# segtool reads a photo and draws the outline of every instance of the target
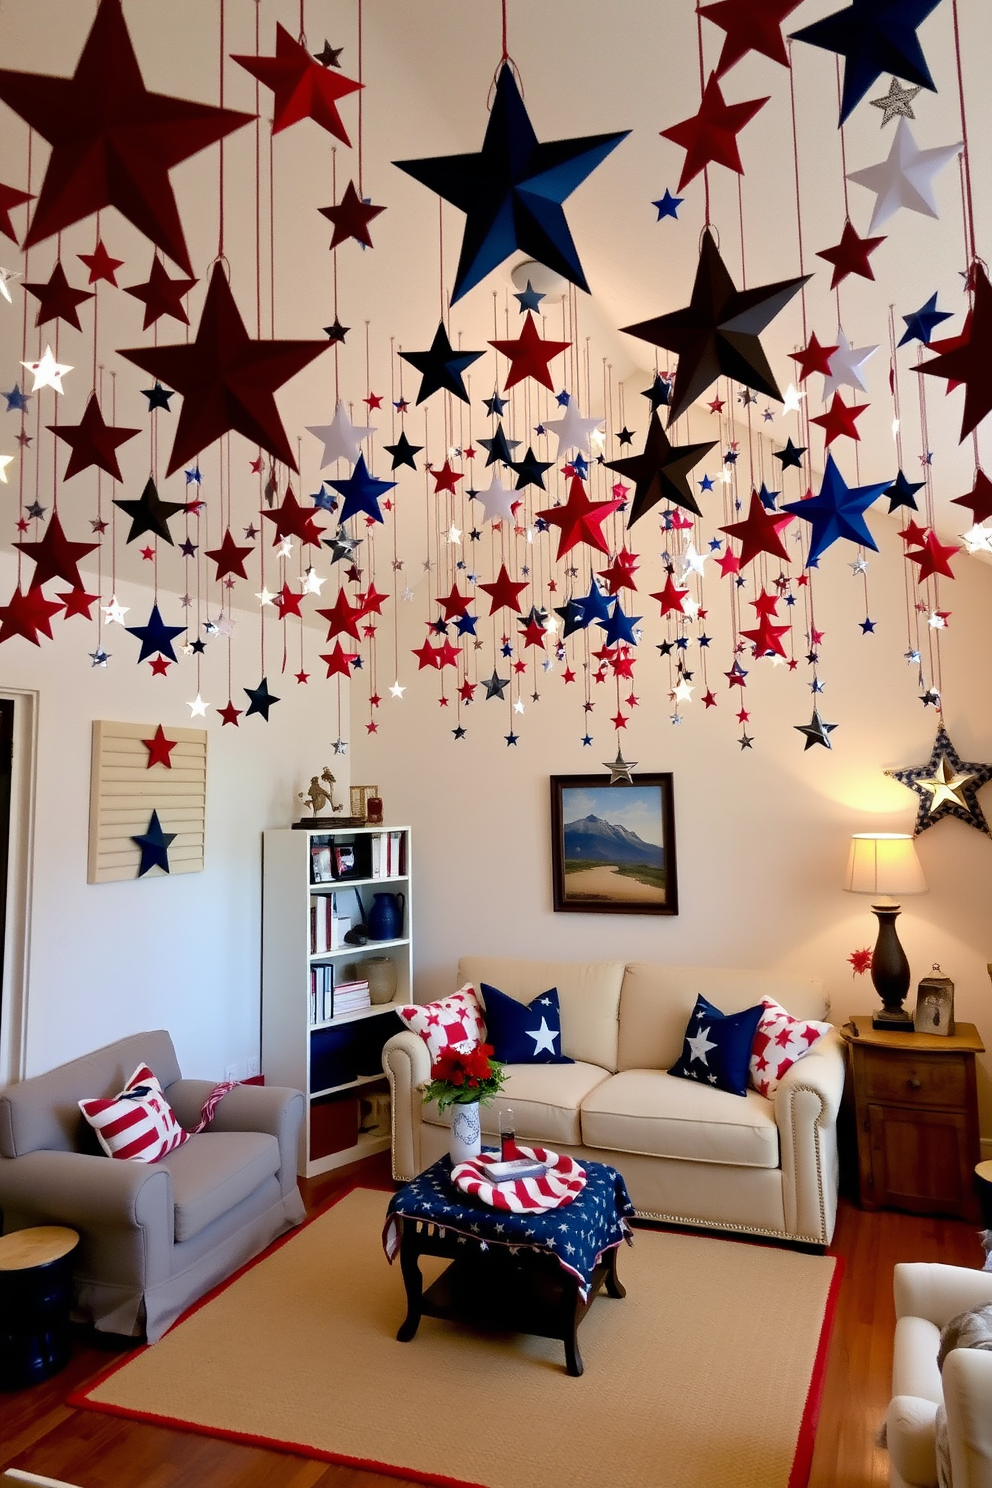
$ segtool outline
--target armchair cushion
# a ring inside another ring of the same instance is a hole
[[[78,1105],[86,1121],[93,1129],[104,1152],[112,1158],[150,1163],[158,1160],[188,1140],[189,1134],[179,1125],[157,1078],[146,1064],[140,1064],[118,1094],[111,1098],[92,1098],[80,1100]]]
[[[274,1136],[251,1132],[211,1132],[195,1135],[161,1161],[171,1172],[173,1185],[175,1242],[189,1240],[249,1195],[267,1178],[278,1173],[280,1160],[279,1147]]]

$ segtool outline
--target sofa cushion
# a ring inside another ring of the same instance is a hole
[[[590,1063],[577,1062],[567,1065],[507,1065],[507,1080],[497,1100],[481,1108],[483,1138],[497,1138],[500,1106],[513,1107],[517,1139],[523,1141],[530,1139],[553,1147],[557,1144],[575,1145],[580,1142],[580,1107],[590,1092],[609,1078],[608,1072]],[[439,1113],[435,1104],[429,1103],[423,1107],[424,1120],[431,1125],[449,1125],[448,1115]]]
[[[172,1177],[174,1208],[174,1239],[178,1243],[192,1238],[251,1194],[269,1177],[278,1174],[280,1162],[278,1141],[273,1135],[255,1132],[207,1132],[194,1136],[162,1160],[159,1166],[168,1168]]]
[[[399,1015],[409,1028],[420,1035],[426,1044],[433,1064],[444,1051],[452,1047],[475,1046],[484,1040],[486,1033],[481,1007],[474,988],[467,984],[446,998],[423,1005],[412,1004],[398,1009]]]
[[[557,988],[552,987],[525,1005],[483,981],[479,986],[484,1008],[488,1040],[492,1046],[494,1058],[504,1063],[555,1064],[574,1062],[561,1052],[561,1017]]]
[[[781,1081],[788,1070],[814,1046],[822,1036],[831,1031],[831,1025],[822,1021],[796,1019],[771,998],[764,998],[762,1004],[763,1010],[752,1045],[749,1066],[750,1085],[762,1095],[773,1100]]]
[[[673,1076],[695,1081],[740,1097],[745,1096],[748,1085],[751,1047],[764,1008],[760,1005],[732,1014],[725,1014],[704,997],[699,996],[686,1027],[682,1052],[669,1071]]]
[[[562,1019],[562,1052],[577,1061],[598,1065],[613,1073],[617,1068],[618,1026],[621,987],[624,977],[624,962],[563,962],[530,960],[491,956],[470,956],[459,960],[459,979],[479,985],[484,980],[518,1000],[527,1003],[550,987],[558,988]]]
[[[752,1090],[743,1098],[655,1070],[633,1069],[622,1072],[597,1085],[583,1101],[581,1115],[581,1138],[583,1145],[618,1153],[627,1152],[684,1160],[767,1168],[779,1167],[779,1139],[772,1104]]]
[[[678,1057],[682,1046],[684,1030],[698,994],[702,995],[728,1013],[739,1012],[771,996],[795,1017],[824,1019],[830,1009],[822,981],[784,974],[699,967],[665,966],[648,963],[631,963],[626,967],[621,996],[617,1069],[642,1068],[667,1069]]]

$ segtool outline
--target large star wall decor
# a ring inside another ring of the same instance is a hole
[[[168,874],[170,870],[168,851],[177,834],[164,832],[160,822],[157,810],[152,810],[147,832],[130,838],[139,846],[141,857],[137,877],[141,877],[156,867]]]
[[[114,207],[188,274],[192,269],[169,176],[170,169],[248,123],[255,116],[150,92],[145,87],[119,0],[102,0],[72,78],[0,70],[0,98],[53,147],[24,244],[26,249],[109,206]]]
[[[783,400],[759,339],[759,334],[812,276],[806,275],[746,290],[737,290],[724,264],[711,231],[707,228],[704,233],[690,304],[686,308],[621,328],[631,335],[678,354],[679,359],[669,413],[669,426],[722,374],[779,401]]]
[[[398,167],[467,214],[452,298],[453,304],[518,249],[585,290],[589,289],[561,205],[590,173],[612,152],[629,131],[542,143],[537,140],[510,65],[502,65],[481,152],[394,162]]]
[[[215,263],[196,336],[190,343],[122,350],[118,353],[184,396],[167,472],[171,475],[226,432],[236,431],[297,471],[297,465],[272,393],[328,348],[327,341],[255,340],[249,338],[221,262]]]
[[[938,727],[930,757],[920,765],[885,770],[886,774],[914,791],[920,800],[913,835],[917,835],[947,816],[953,816],[986,835],[992,835],[983,811],[977,800],[977,791],[992,778],[992,763],[972,763],[963,761],[952,744],[942,721]]]

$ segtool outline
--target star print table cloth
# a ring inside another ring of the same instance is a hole
[[[389,1202],[383,1236],[384,1250],[391,1263],[399,1252],[402,1218],[434,1224],[463,1238],[467,1248],[487,1249],[497,1244],[513,1250],[543,1251],[554,1255],[562,1267],[577,1278],[581,1299],[586,1299],[597,1262],[605,1252],[632,1238],[629,1220],[635,1213],[622,1177],[613,1167],[595,1162],[583,1162],[587,1177],[585,1188],[570,1205],[541,1214],[516,1215],[491,1208],[481,1201],[459,1192],[451,1182],[451,1160],[444,1156],[396,1193]]]

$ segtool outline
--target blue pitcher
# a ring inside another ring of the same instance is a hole
[[[405,895],[401,892],[380,892],[373,895],[373,904],[368,916],[368,925],[371,939],[378,941],[398,939],[402,936],[405,904]]]

